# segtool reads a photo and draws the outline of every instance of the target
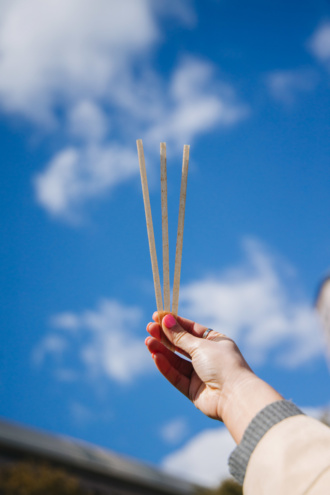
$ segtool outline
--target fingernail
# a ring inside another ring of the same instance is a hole
[[[154,360],[155,356],[155,353],[152,353],[152,357]]]
[[[168,314],[163,318],[163,322],[166,327],[167,328],[169,329],[176,325],[177,322],[173,316],[174,315]]]
[[[145,340],[145,344],[147,345],[148,343],[148,339],[149,341],[150,337],[147,337]]]

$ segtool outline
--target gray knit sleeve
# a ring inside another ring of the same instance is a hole
[[[301,410],[290,401],[282,400],[270,404],[260,411],[252,420],[245,431],[242,439],[240,443],[231,454],[228,461],[229,466],[229,470],[233,477],[241,484],[243,484],[247,466],[251,455],[258,443],[271,427],[285,419],[292,416],[303,414]]]

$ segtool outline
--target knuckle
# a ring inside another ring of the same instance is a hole
[[[185,332],[179,332],[173,335],[173,340],[175,344],[176,345],[180,347],[180,343],[183,343],[185,339]]]
[[[179,385],[181,380],[181,375],[178,373],[177,373],[174,379],[173,385],[174,385],[177,389]]]

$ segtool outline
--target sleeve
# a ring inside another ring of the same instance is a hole
[[[252,445],[250,439],[246,445],[250,445],[250,454],[247,460],[243,480],[243,489],[244,495],[321,495],[330,492],[330,428],[315,419],[306,416],[290,402],[284,401],[279,401],[268,406],[255,417],[248,427],[239,446],[235,450],[229,459],[237,459],[237,451],[240,452],[245,438],[254,437],[252,433],[253,429],[257,431],[263,423],[263,431],[259,433],[259,438],[251,452]],[[270,417],[274,411],[274,405],[276,410],[273,421],[269,418],[266,422],[274,423],[266,430],[265,421],[259,422],[258,417],[265,417],[265,410]],[[290,405],[291,415],[285,404]]]

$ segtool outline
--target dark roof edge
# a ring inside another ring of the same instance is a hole
[[[50,460],[88,471],[93,473],[152,488],[156,488],[166,493],[188,495],[195,493],[200,487],[189,482],[166,474],[155,468],[137,461],[126,458],[110,451],[79,440],[57,435],[46,433],[1,419],[0,420],[0,446],[15,450],[24,453],[28,453],[44,457]]]

